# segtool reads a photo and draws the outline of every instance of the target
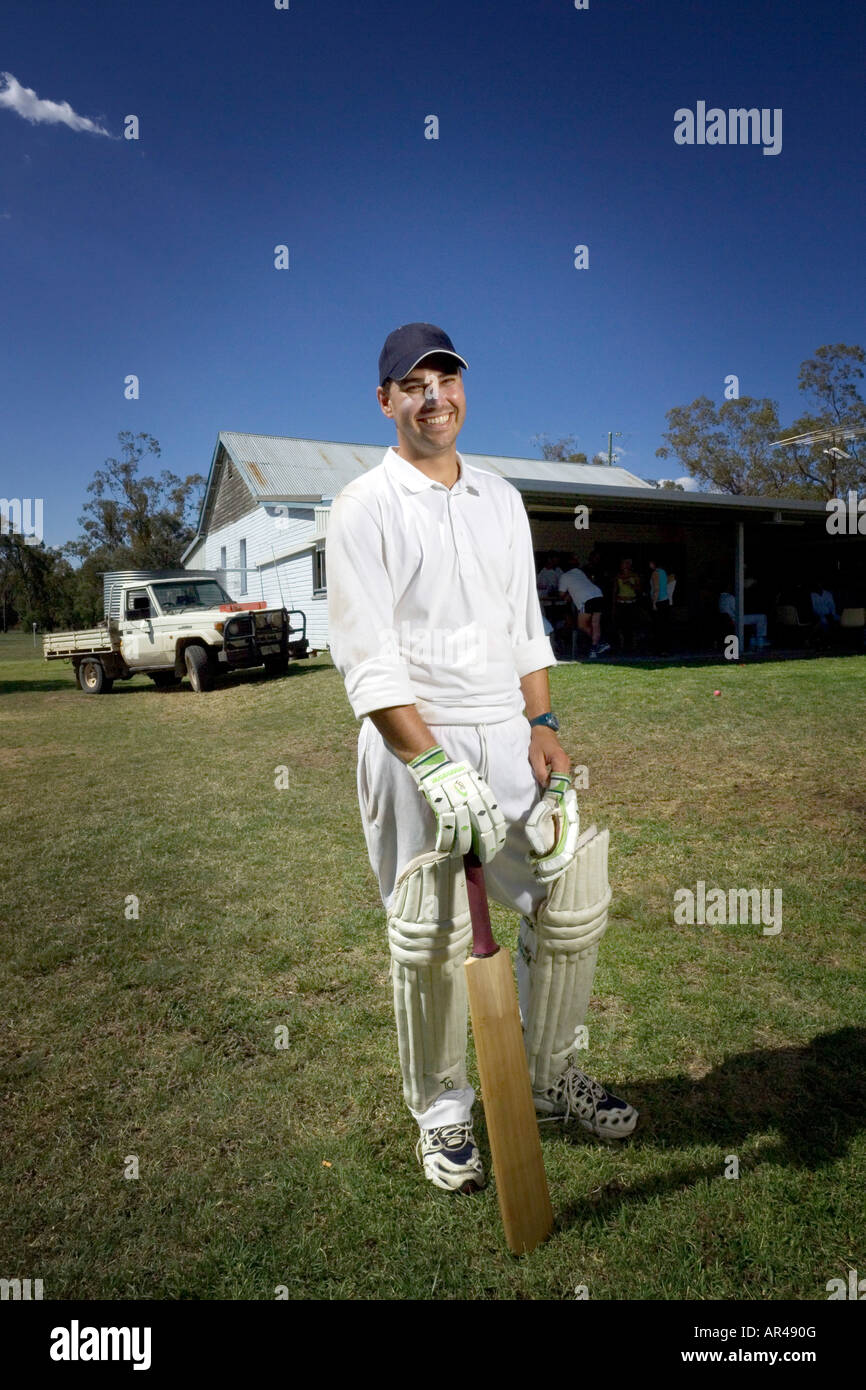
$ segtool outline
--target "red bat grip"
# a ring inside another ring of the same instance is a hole
[[[500,949],[493,936],[489,913],[489,909],[482,865],[475,852],[471,851],[464,856],[464,865],[473,936],[473,947],[472,956],[477,957],[489,957],[495,955]]]

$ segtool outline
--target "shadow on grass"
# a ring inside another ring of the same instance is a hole
[[[274,676],[266,674],[262,668],[245,669],[235,673],[219,674],[215,679],[211,692],[204,692],[205,699],[208,693],[248,686],[281,684],[287,682],[293,682],[300,677],[309,677],[333,668],[326,666],[307,666],[293,663],[285,675]],[[117,680],[110,694],[134,695],[151,692],[156,688],[162,697],[178,696],[187,697],[195,694],[185,677],[183,683],[161,688],[154,687],[152,681],[146,684],[134,685]]]
[[[79,690],[77,684],[71,676],[66,677],[22,680],[0,680],[0,698],[4,695],[23,692],[54,692],[66,689],[73,691]]]
[[[832,650],[771,650],[760,653],[744,652],[736,661],[727,659],[720,653],[679,653],[666,657],[647,655],[642,656],[606,655],[593,660],[583,657],[574,660],[564,657],[559,659],[562,665],[585,665],[601,667],[634,668],[644,670],[661,670],[675,668],[723,667],[727,669],[733,666],[762,666],[792,661],[811,661],[825,657],[851,657],[865,654],[862,648]]]
[[[735,1154],[738,1146],[769,1131],[779,1137],[747,1162],[750,1168],[767,1162],[815,1172],[846,1155],[852,1138],[866,1126],[866,1030],[852,1027],[816,1037],[810,1044],[749,1052],[730,1057],[698,1081],[681,1074],[653,1081],[622,1085],[616,1089],[640,1111],[640,1121],[629,1146],[672,1148],[703,1144],[718,1145]],[[556,1215],[559,1228],[614,1209],[624,1202],[634,1203],[688,1186],[704,1178],[721,1176],[717,1158],[707,1165],[677,1164],[665,1175],[634,1184],[618,1179]],[[578,1127],[573,1140],[556,1125],[543,1128],[543,1142],[596,1142]]]
[[[217,677],[213,687],[214,691],[241,685],[269,684],[296,679],[300,676],[308,677],[334,668],[326,665],[308,666],[293,663],[288,674],[275,677],[266,674],[263,669],[255,668],[234,674]],[[23,692],[55,692],[61,690],[68,690],[84,696],[77,683],[71,676],[57,678],[10,680],[0,680],[0,699],[4,695]],[[119,694],[126,696],[150,693],[157,689],[151,682],[136,684],[118,679],[110,691],[97,698],[112,698]],[[162,696],[179,695],[187,696],[194,693],[185,679],[183,683],[158,690]]]

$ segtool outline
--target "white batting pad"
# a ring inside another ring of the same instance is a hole
[[[599,832],[594,824],[579,837],[575,857],[536,910],[534,922],[522,917],[517,962],[518,983],[531,1081],[534,1090],[546,1090],[564,1070],[567,1056],[575,1050],[576,1031],[586,1021],[599,944],[606,929],[611,892],[608,880],[609,829]]]
[[[464,965],[473,937],[462,859],[442,853],[430,852],[414,858],[398,876],[388,917],[388,928],[395,1011],[405,1100],[413,1111],[426,1111],[444,1091],[467,1087],[465,1064],[468,1012]]]

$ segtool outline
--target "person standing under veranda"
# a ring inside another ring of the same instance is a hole
[[[628,654],[634,650],[635,627],[638,614],[638,601],[641,590],[640,576],[634,571],[632,558],[626,557],[621,560],[619,568],[614,584],[614,626],[617,632],[620,651]]]
[[[404,1098],[421,1131],[415,1150],[427,1178],[444,1189],[474,1191],[486,1181],[472,1126],[473,1090],[466,1074],[467,1009],[464,965],[472,935],[462,855],[473,847],[484,865],[489,896],[521,914],[518,987],[536,1111],[546,1117],[573,1117],[596,1136],[624,1138],[634,1130],[637,1112],[575,1067],[598,948],[608,920],[607,831],[580,834],[569,760],[557,737],[558,723],[550,708],[547,668],[557,664],[542,625],[529,524],[519,493],[502,477],[470,468],[455,447],[467,411],[461,370],[468,366],[441,328],[413,322],[391,332],[379,357],[378,402],[398,434],[379,466],[348,484],[332,503],[326,544],[331,651],[359,727],[357,786],[367,850],[385,908]]]
[[[654,560],[649,559],[650,577],[650,594],[654,618],[655,648],[657,654],[665,657],[669,656],[671,637],[670,602],[667,571]]]
[[[610,644],[601,640],[601,625],[604,595],[601,588],[579,566],[577,556],[572,556],[572,568],[562,574],[558,583],[558,590],[561,595],[568,595],[574,605],[578,628],[590,641],[589,657],[594,659],[610,650]],[[576,655],[576,642],[572,641],[572,656]]]

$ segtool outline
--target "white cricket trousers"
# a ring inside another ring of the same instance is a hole
[[[508,826],[505,845],[483,869],[489,898],[521,914],[532,915],[549,891],[538,883],[525,857],[530,849],[524,830],[525,821],[543,793],[527,758],[532,729],[522,712],[500,722],[475,725],[428,725],[434,738],[453,761],[466,761],[489,784]],[[398,875],[411,859],[435,848],[435,816],[405,764],[389,746],[371,720],[364,717],[359,734],[357,782],[360,809],[369,858],[386,911],[390,905]],[[425,1112],[411,1111],[423,1129],[469,1120],[476,1092],[469,1087],[447,1091]],[[527,982],[518,971],[522,995]]]

